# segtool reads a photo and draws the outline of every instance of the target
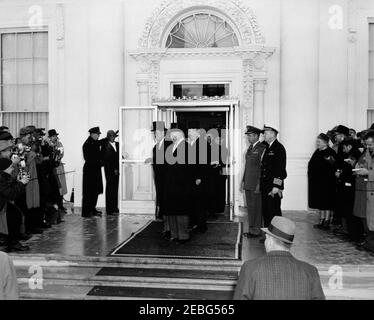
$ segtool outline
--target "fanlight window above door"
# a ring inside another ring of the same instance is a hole
[[[198,14],[194,14],[178,21],[171,31],[167,39],[166,48],[203,48],[226,47],[233,47],[239,45],[238,39],[232,27],[224,20],[214,15],[205,13],[200,13]]]

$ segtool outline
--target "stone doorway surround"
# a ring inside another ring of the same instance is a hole
[[[157,7],[147,21],[142,36],[139,40],[139,46],[137,50],[128,52],[130,56],[138,62],[137,82],[139,99],[139,105],[150,105],[155,101],[160,99],[160,62],[164,59],[171,59],[175,60],[189,58],[200,58],[235,57],[241,60],[242,66],[241,97],[240,95],[242,113],[240,123],[243,128],[250,123],[261,127],[266,119],[265,92],[267,77],[267,59],[275,53],[275,48],[265,46],[265,40],[253,11],[240,0],[187,0],[173,1],[167,0]],[[195,12],[199,10],[210,11],[224,16],[236,32],[239,40],[239,46],[230,48],[214,48],[168,49],[164,46],[167,31],[180,15],[190,12]]]

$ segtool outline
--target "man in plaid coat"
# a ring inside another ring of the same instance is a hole
[[[265,256],[249,261],[245,262],[241,269],[237,285],[234,296],[234,300],[324,300],[325,296],[322,289],[320,279],[317,268],[305,262],[298,260],[291,255],[290,250],[293,242],[295,231],[295,224],[290,220],[283,217],[275,216],[268,228],[262,228],[266,235],[265,246],[267,254]]]

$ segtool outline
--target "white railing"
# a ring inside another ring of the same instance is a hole
[[[18,137],[20,128],[25,127],[29,125],[33,125],[39,128],[43,128],[48,129],[48,123],[49,125],[48,116],[48,112],[43,112],[21,111],[0,111],[0,125],[9,127],[10,131],[14,137]]]

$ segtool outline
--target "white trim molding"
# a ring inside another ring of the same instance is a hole
[[[257,19],[252,10],[240,0],[183,0],[177,1],[171,0],[167,0],[158,7],[147,21],[141,38],[139,41],[139,47],[144,49],[147,48],[161,48],[161,45],[164,43],[165,31],[169,29],[170,23],[174,22],[179,16],[187,11],[192,11],[198,8],[207,10],[211,9],[214,12],[218,12],[224,15],[230,20],[235,22],[237,30],[241,33],[239,35],[243,46],[249,46],[255,44],[264,44],[265,40],[257,22]]]

